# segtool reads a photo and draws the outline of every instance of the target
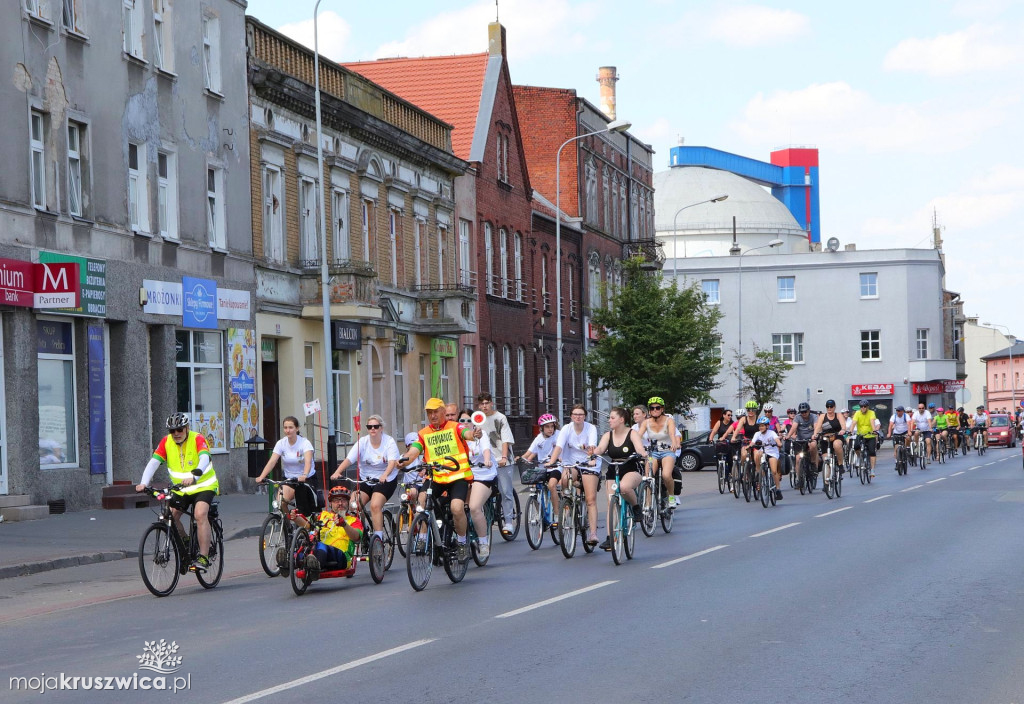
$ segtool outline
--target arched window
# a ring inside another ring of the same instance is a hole
[[[503,348],[503,380],[504,402],[504,411],[506,415],[510,415],[512,411],[511,366],[511,348],[506,344]]]
[[[494,345],[489,343],[487,348],[488,362],[488,390],[492,395],[495,395],[496,387],[496,370],[495,349]]]
[[[517,367],[516,365],[517,378],[518,413],[522,416],[526,416],[526,355],[525,348],[521,346],[517,350]]]
[[[513,282],[515,300],[519,302],[523,301],[523,283],[522,260],[522,233],[516,232],[514,236],[514,272],[515,278]]]

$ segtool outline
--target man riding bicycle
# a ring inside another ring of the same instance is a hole
[[[866,404],[862,404],[853,416],[854,426],[856,430],[855,448],[863,447],[869,459],[870,469],[870,475],[873,479],[875,475],[876,456],[879,422],[873,410]]]
[[[987,436],[988,436],[987,430],[989,422],[989,417],[983,405],[979,405],[976,410],[976,414],[972,417],[973,423],[973,427],[976,432],[980,432],[982,445],[987,448],[988,440]]]
[[[178,412],[169,416],[165,422],[170,434],[162,438],[145,469],[136,491],[141,492],[146,489],[161,464],[165,464],[172,483],[182,485],[181,489],[173,491],[173,497],[170,502],[175,527],[183,540],[187,537],[180,519],[181,514],[192,507],[199,543],[199,554],[190,570],[205,572],[210,565],[209,554],[212,533],[208,517],[211,502],[220,490],[205,437],[188,429],[190,420],[187,414]]]
[[[888,431],[888,435],[892,439],[893,443],[894,460],[898,459],[898,445],[905,442],[908,433],[910,429],[910,418],[905,412],[904,406],[900,405],[895,410],[895,414],[890,420]]]
[[[811,442],[814,436],[814,430],[818,415],[811,413],[808,402],[802,402],[798,405],[797,414],[793,421],[785,439],[795,441],[795,452],[805,451],[808,456],[808,468],[816,473],[818,464],[818,452],[817,443]],[[798,476],[798,489],[804,480],[804,476]]]
[[[919,443],[923,439],[926,445],[926,455],[931,456],[932,440],[932,415],[926,408],[924,403],[919,403],[917,411],[912,414],[911,421],[914,427],[914,442]]]

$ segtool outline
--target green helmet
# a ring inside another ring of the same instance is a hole
[[[662,397],[658,396],[653,396],[648,399],[647,406],[656,405],[660,405],[664,407],[665,403]]]
[[[759,404],[754,400],[749,400],[745,405],[746,410],[747,409],[757,409],[759,408]]]

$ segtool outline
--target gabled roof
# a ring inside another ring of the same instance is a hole
[[[341,65],[356,72],[441,119],[453,125],[451,140],[453,151],[460,159],[469,160],[482,99],[489,54],[485,53],[436,57],[383,59],[374,61],[345,63]],[[486,108],[489,112],[493,103],[493,96]]]
[[[1019,359],[1024,363],[1024,340],[1017,340],[1012,347],[1007,347],[979,358],[983,361],[987,361],[1011,357],[1010,356],[1012,348],[1012,356]]]

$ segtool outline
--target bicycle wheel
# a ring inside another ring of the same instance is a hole
[[[421,591],[426,587],[432,571],[435,548],[434,538],[431,530],[430,519],[428,513],[420,513],[415,515],[410,526],[406,551],[407,571],[410,583],[415,591]]]
[[[541,510],[539,497],[535,494],[531,494],[527,501],[525,512],[525,533],[527,542],[531,549],[536,550],[540,548],[543,542],[544,532],[543,518]]]
[[[558,545],[560,540],[560,523],[556,521],[550,521],[549,526],[551,535],[551,539],[554,544]],[[550,515],[553,519],[557,517],[552,509],[551,496],[549,490],[545,497],[545,503],[546,509],[542,512],[546,515]]]
[[[718,487],[720,494],[724,495],[726,488],[725,469],[723,461],[719,461],[717,467],[717,475]]]
[[[836,498],[839,498],[841,496],[842,486],[843,477],[841,471],[837,476],[834,487],[834,493]]]
[[[597,544],[591,544],[586,541],[586,536],[590,535],[589,516],[585,504],[579,503],[580,499],[577,499],[577,509],[579,516],[579,520],[577,532],[580,535],[585,553],[589,554],[594,552],[597,548]]]
[[[383,520],[382,524],[383,532],[384,566],[384,571],[389,570],[393,562],[395,550],[395,541],[396,527],[394,517],[390,511],[384,510],[382,513]],[[372,543],[371,545],[371,554],[372,552]]]
[[[674,516],[676,512],[680,507],[677,496],[677,506],[676,510],[669,510],[659,511],[660,522],[663,530],[666,534],[670,533],[672,529],[674,520]]]
[[[642,481],[637,490],[637,498],[642,511],[641,516],[640,527],[646,537],[651,537],[655,532],[657,514],[660,509],[660,500],[657,496],[657,492],[653,490],[649,483]]]
[[[514,506],[514,518],[508,522],[512,524],[513,530],[507,535],[501,530],[501,537],[507,542],[514,541],[518,535],[521,527],[521,521],[520,500],[517,492],[513,492]],[[502,522],[506,520],[507,513],[503,505],[500,512]]]
[[[798,487],[801,495],[808,493],[810,489],[809,485],[809,481],[806,475],[806,460],[801,456],[797,461],[797,465],[796,470]]]
[[[782,456],[784,457],[788,457],[787,461],[787,465],[790,471],[788,473],[789,477],[790,487],[794,489],[797,488],[798,480],[797,474],[795,470],[795,466],[796,462],[792,460],[792,458],[787,455]]]
[[[208,590],[218,585],[223,573],[223,531],[219,520],[211,521],[212,534],[208,557],[210,563],[205,572],[197,570],[196,576],[200,584]]]
[[[447,527],[449,534],[443,548],[443,565],[445,572],[452,583],[458,583],[462,581],[468,569],[468,560],[463,561],[458,559],[458,543],[454,529]]]
[[[376,584],[380,584],[387,569],[387,542],[379,536],[373,535],[370,541],[368,559],[371,577]],[[393,554],[393,542],[391,553]]]
[[[619,496],[612,496],[609,506],[608,515],[608,528],[611,540],[612,556],[616,565],[620,565],[626,560],[623,530],[621,522],[622,518],[620,503],[621,500]]]
[[[752,472],[753,470],[750,461],[749,461],[743,465],[742,472],[742,490],[745,501],[749,503],[751,500],[752,487],[753,481]]]
[[[769,470],[768,474],[768,478],[766,490],[765,490],[769,497],[769,501],[772,506],[776,506],[777,499],[775,493],[775,486],[774,481]]]
[[[167,596],[173,591],[179,578],[180,556],[168,526],[161,523],[155,523],[147,528],[140,541],[138,558],[141,577],[148,590],[157,597]]]
[[[292,542],[289,552],[290,562],[290,580],[293,591],[298,596],[303,595],[313,580],[309,570],[305,566],[305,559],[312,551],[312,546],[309,539],[309,533],[305,530],[296,530],[293,535]],[[297,573],[301,570],[304,575],[300,578]]]
[[[484,507],[484,511],[486,527],[486,534],[488,545],[492,545],[494,521],[489,502]],[[482,536],[477,536],[477,540],[473,540],[470,546],[472,558],[478,567],[482,567],[486,565],[489,559],[489,554],[485,557],[481,557],[479,553],[479,538]]]
[[[399,553],[403,558],[407,555],[406,550],[406,546],[408,542],[409,530],[413,515],[411,506],[403,504],[400,510],[398,517],[396,531],[396,542]]]
[[[835,473],[834,465],[832,459],[829,458],[824,461],[822,470],[823,478],[823,490],[829,500],[833,499],[833,477]]]
[[[734,458],[730,471],[732,493],[736,499],[739,499],[741,491],[741,483],[739,467],[739,462]]]
[[[622,503],[625,510],[625,514],[623,518],[623,529],[624,537],[623,541],[624,551],[627,559],[632,559],[635,551],[636,528],[635,521],[632,516],[632,508],[625,502]]]
[[[277,577],[280,573],[280,568],[277,563],[276,556],[278,548],[283,547],[283,517],[279,514],[271,513],[264,519],[261,529],[261,535],[259,545],[259,557],[262,569],[270,577]]]
[[[870,472],[867,458],[861,458],[858,454],[857,461],[857,474],[862,484],[866,484],[868,480],[868,476]]]
[[[574,514],[577,509],[577,499],[574,497],[564,496],[561,508],[561,513],[559,525],[560,538],[559,543],[562,553],[566,559],[572,558],[575,552],[577,539],[577,516]]]

